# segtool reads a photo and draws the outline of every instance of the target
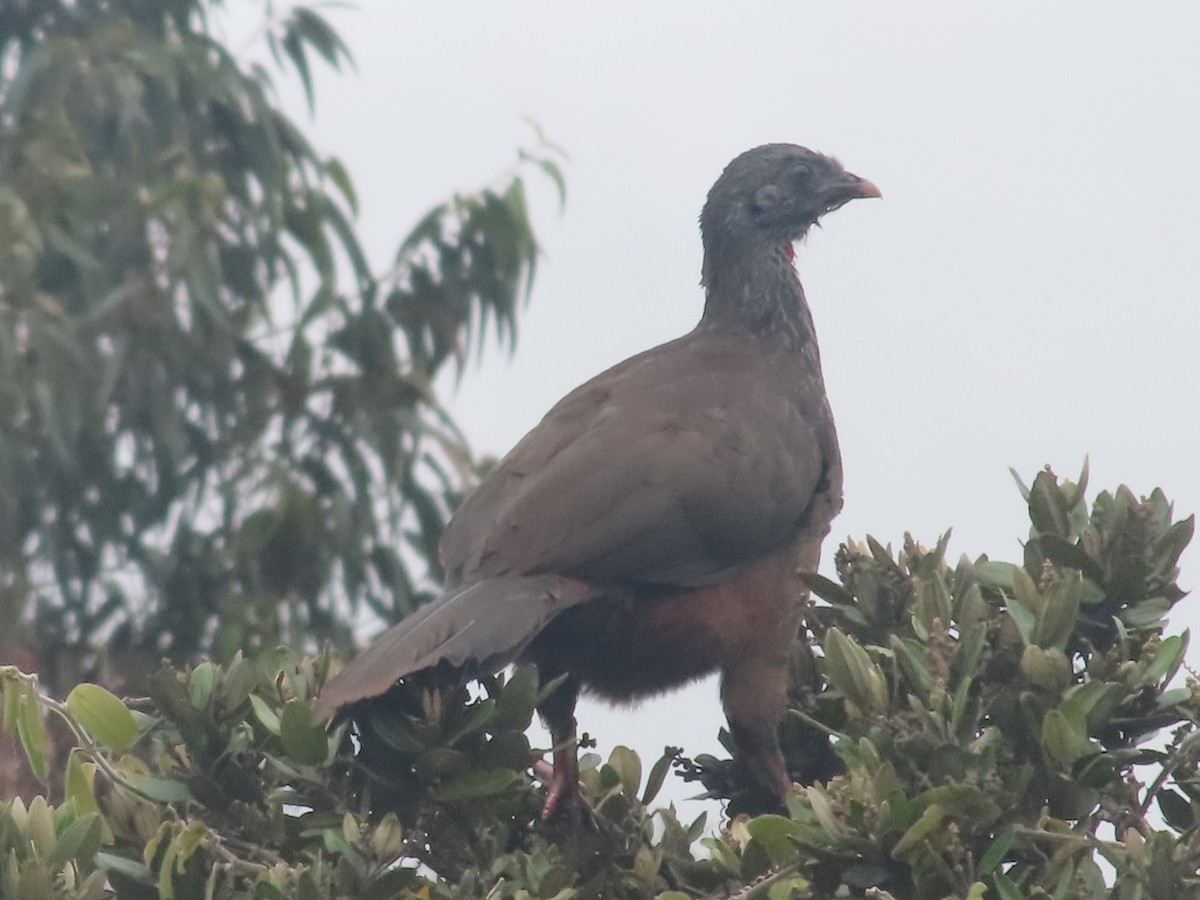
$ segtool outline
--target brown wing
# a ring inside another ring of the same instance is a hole
[[[818,369],[790,355],[764,356],[762,347],[735,335],[694,333],[616,365],[568,395],[508,454],[460,510],[443,537],[441,553],[451,584],[504,574],[554,573],[598,581],[694,586],[720,580],[723,574],[792,540],[805,523],[805,513],[829,470],[838,468],[836,440]]]

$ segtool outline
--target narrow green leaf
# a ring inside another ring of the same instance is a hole
[[[1015,840],[1015,832],[1007,829],[994,839],[988,849],[981,858],[979,864],[979,874],[984,875],[990,874],[1004,859]]]
[[[820,825],[832,838],[841,839],[846,836],[833,810],[832,804],[822,788],[818,785],[812,785],[805,789],[807,800],[812,811]]]
[[[1055,534],[1063,538],[1070,538],[1067,501],[1058,486],[1056,477],[1048,471],[1042,470],[1036,476],[1030,491],[1029,510],[1031,520],[1040,534]]]
[[[844,606],[853,606],[856,602],[855,598],[852,593],[843,586],[825,577],[815,573],[800,573],[800,580],[819,598],[829,603]]]
[[[978,671],[983,649],[985,645],[988,627],[984,622],[962,631],[955,656],[952,662],[952,670],[957,678],[963,679],[974,678]]]
[[[1043,647],[1064,648],[1073,633],[1079,617],[1082,591],[1081,578],[1077,573],[1072,572],[1051,582],[1044,593],[1033,634],[1033,641]]]
[[[189,675],[188,682],[189,691],[193,705],[199,709],[207,708],[216,683],[216,667],[210,662],[205,662],[196,666]]]
[[[23,685],[17,713],[17,729],[19,738],[33,773],[40,781],[45,782],[48,775],[48,764],[45,756],[46,738],[45,728],[36,691],[31,685]]]
[[[1006,603],[1005,609],[1014,623],[1024,643],[1032,644],[1033,635],[1036,624],[1036,617],[1019,602]]]
[[[292,11],[296,31],[306,39],[310,45],[314,47],[322,58],[335,70],[339,68],[339,60],[344,59],[349,62],[353,62],[348,48],[337,33],[324,18],[309,8],[302,6],[295,6]]]
[[[1026,900],[1025,895],[1017,884],[1010,878],[1001,874],[996,874],[993,878],[993,883],[999,895],[1000,900]]]
[[[253,713],[260,723],[272,734],[279,735],[280,731],[280,721],[278,716],[262,697],[256,694],[250,694],[249,699]]]
[[[36,795],[29,804],[25,833],[37,854],[44,858],[51,854],[57,842],[53,813],[44,796]]]
[[[154,882],[150,870],[141,862],[117,855],[101,851],[96,856],[96,864],[105,870],[118,873],[123,877],[141,885],[152,887]]]
[[[646,785],[641,797],[641,803],[646,806],[653,802],[665,781],[674,757],[671,752],[666,752],[654,763],[649,773]]]
[[[1028,502],[1030,495],[1030,490],[1018,473],[1015,468],[1009,466],[1009,472],[1016,483],[1021,494],[1024,500]]]
[[[282,48],[295,67],[301,79],[310,113],[315,109],[315,100],[311,73],[302,39],[295,29],[289,26],[280,41]]]
[[[358,197],[349,174],[341,160],[335,157],[327,157],[322,164],[322,168],[344,197],[353,215],[357,216],[359,212],[359,206]]]
[[[160,900],[174,900],[174,887],[173,878],[177,851],[173,842],[166,847],[161,860],[157,883]]]
[[[894,859],[900,860],[940,826],[944,818],[943,810],[936,803],[925,809],[920,818],[901,837],[892,850],[891,855]]]
[[[1166,709],[1186,702],[1190,699],[1192,694],[1191,689],[1184,687],[1164,691],[1158,698],[1156,704],[1157,708],[1162,709]]]
[[[929,671],[925,661],[924,644],[910,639],[902,639],[893,634],[890,639],[891,647],[901,671],[911,690],[923,701],[927,701],[933,682],[933,677]]]
[[[94,764],[84,764],[80,751],[74,750],[69,754],[64,783],[65,796],[74,802],[76,811],[80,816],[99,811],[92,788],[92,773],[94,773]]]
[[[1120,613],[1120,619],[1126,625],[1132,628],[1143,628],[1157,625],[1170,610],[1171,606],[1170,601],[1163,597],[1153,597],[1134,604]]]
[[[199,820],[193,820],[176,836],[173,842],[178,860],[178,868],[182,869],[183,864],[195,853],[209,832],[204,822]]]
[[[877,712],[887,707],[886,682],[882,673],[867,653],[859,644],[836,628],[830,628],[826,634],[823,642],[826,672],[832,685],[861,710],[867,713]]]
[[[1143,683],[1149,683],[1157,685],[1160,681],[1168,680],[1177,670],[1182,661],[1187,644],[1186,635],[1172,635],[1162,640],[1156,648],[1154,658],[1148,666],[1142,676]]]
[[[1063,763],[1069,764],[1082,757],[1095,751],[1085,734],[1062,713],[1058,709],[1048,711],[1043,719],[1042,732],[1042,745],[1051,757]]]
[[[59,835],[55,848],[46,861],[48,866],[52,871],[59,871],[68,861],[74,861],[79,868],[87,870],[99,849],[103,832],[103,824],[98,813],[89,813],[75,821]]]
[[[1011,594],[1013,590],[1014,576],[1017,566],[1011,563],[987,560],[983,560],[975,564],[975,570],[984,586],[1001,589],[1007,593]]]

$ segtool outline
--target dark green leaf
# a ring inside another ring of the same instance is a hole
[[[538,693],[538,674],[535,666],[516,666],[511,676],[505,683],[498,696],[493,725],[496,729],[504,728],[525,730],[531,722]]]
[[[904,833],[892,849],[891,856],[895,859],[901,859],[920,844],[936,830],[941,827],[944,817],[943,810],[935,804],[926,808],[919,819]]]
[[[643,806],[651,804],[661,789],[670,770],[675,755],[669,748],[653,765],[647,778],[647,782],[640,799]]]
[[[1192,828],[1197,822],[1196,810],[1193,804],[1182,795],[1175,791],[1164,788],[1158,793],[1157,798],[1158,805],[1165,821],[1178,831],[1186,831]]]
[[[802,830],[798,823],[778,815],[761,815],[747,823],[746,828],[750,835],[766,852],[773,865],[780,866],[791,862],[797,855],[799,849],[798,840],[802,834]]]
[[[992,880],[999,895],[999,900],[1026,900],[1026,896],[1017,884],[1005,875],[1000,874],[996,874]]]
[[[184,803],[192,800],[193,798],[186,784],[178,780],[147,775],[129,777],[129,784],[137,791],[150,799],[164,803]]]
[[[1047,533],[1037,537],[1037,546],[1048,559],[1059,565],[1080,570],[1084,576],[1101,585],[1104,583],[1104,573],[1099,563],[1077,544],[1066,540],[1057,534]]]
[[[100,816],[95,813],[89,813],[76,820],[60,834],[53,852],[47,859],[47,865],[54,871],[59,871],[68,861],[72,861],[82,869],[89,866],[99,849],[103,832],[103,824]]]
[[[459,776],[432,791],[432,797],[441,802],[457,802],[491,797],[508,791],[523,783],[525,778],[520,774],[509,769],[491,769],[469,772]]]
[[[1055,476],[1044,469],[1038,473],[1030,490],[1029,505],[1030,516],[1034,526],[1040,535],[1053,534],[1065,539],[1070,538],[1070,530],[1067,501],[1059,487]]]
[[[328,738],[324,728],[313,722],[311,705],[298,700],[293,700],[286,705],[280,718],[280,736],[285,751],[294,761],[307,765],[318,765],[324,761],[328,753]]]

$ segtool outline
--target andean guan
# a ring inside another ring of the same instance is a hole
[[[387,632],[323,687],[317,713],[327,719],[360,701],[385,693],[400,679],[444,662],[468,675],[491,673],[517,659],[535,663],[543,680],[567,676],[539,709],[557,747],[543,815],[578,802],[575,705],[581,689],[620,703],[656,694],[720,670],[722,700],[737,752],[770,796],[782,801],[791,786],[777,736],[787,703],[789,646],[797,634],[806,593],[798,573],[816,571],[821,542],[842,504],[842,470],[835,427],[825,390],[813,322],[793,261],[793,243],[825,214],[856,198],[881,197],[873,183],[849,173],[834,159],[793,144],[767,144],[736,156],[713,185],[700,218],[706,299],[702,318],[690,333],[619,363],[568,394],[508,454],[465,501],[446,529],[439,548],[446,575],[446,592]]]

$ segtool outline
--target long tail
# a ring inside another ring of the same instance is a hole
[[[522,576],[510,575],[491,578],[454,589],[417,611],[386,632],[323,687],[314,712],[322,720],[330,720],[345,706],[385,693],[401,678],[444,661],[472,672],[493,672],[512,661],[552,618],[565,609],[590,598],[592,591],[586,583],[553,575]]]

